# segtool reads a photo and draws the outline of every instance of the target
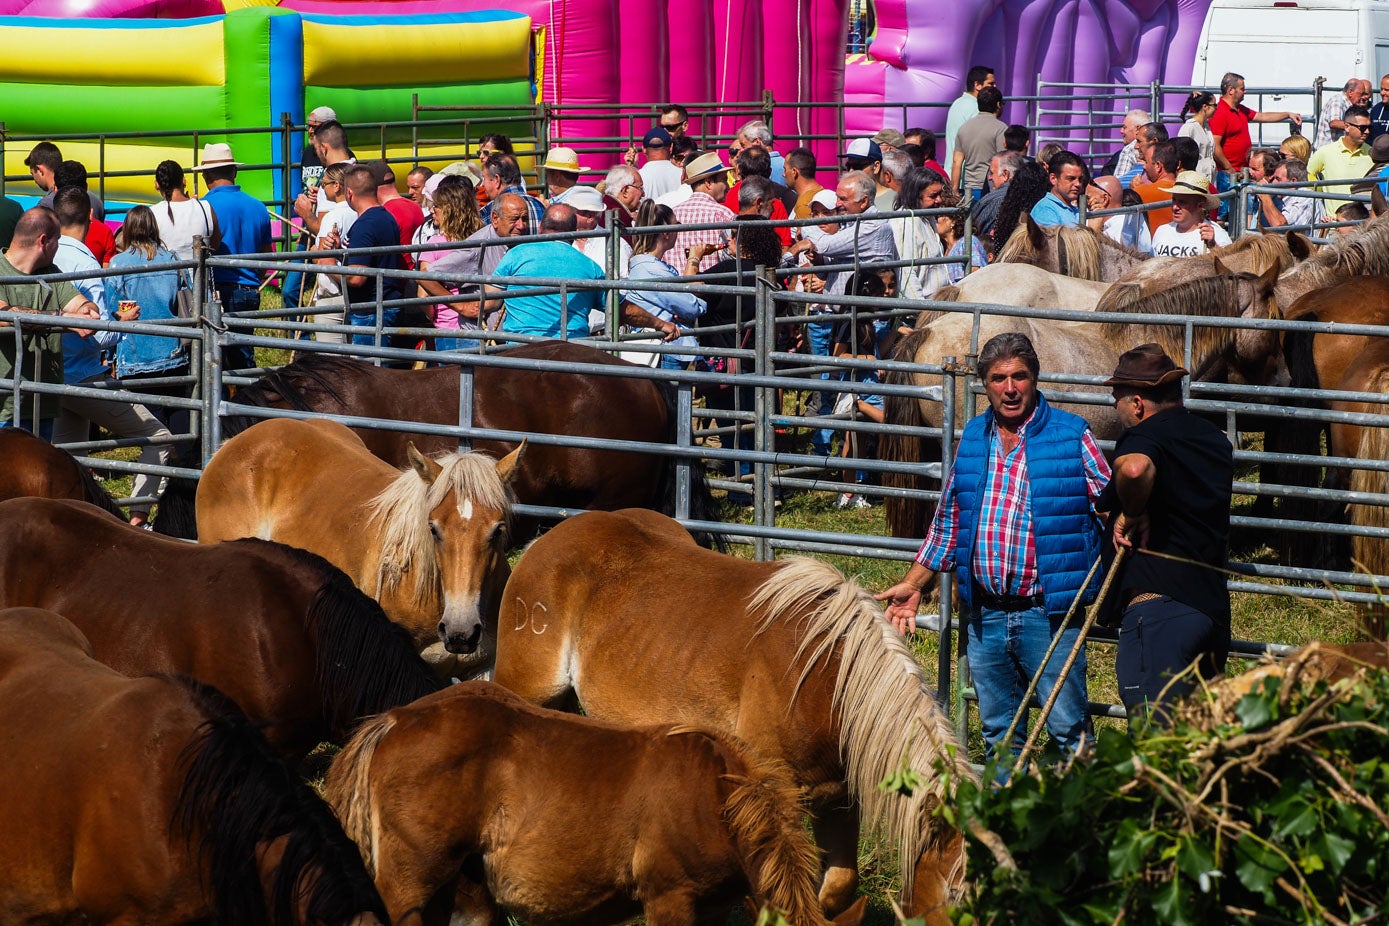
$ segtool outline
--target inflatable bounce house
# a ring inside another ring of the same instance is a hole
[[[953,100],[971,63],[993,64],[1007,93],[1033,93],[1038,73],[1051,80],[1107,83],[1186,82],[1207,0],[877,0],[867,54],[845,58],[851,0],[341,0],[0,0],[0,117],[9,136],[55,136],[67,156],[104,173],[108,200],[151,201],[149,171],[167,157],[189,166],[204,142],[228,141],[248,168],[241,176],[248,191],[268,200],[282,197],[283,172],[267,166],[284,158],[283,135],[263,132],[287,114],[298,125],[315,105],[331,104],[345,123],[405,123],[413,118],[412,95],[424,106],[528,106],[542,99],[558,107],[550,138],[615,137],[630,129],[615,113],[615,104],[710,103],[758,100],[765,88],[781,103],[870,103],[847,113],[849,134],[867,134],[889,124],[903,128],[899,100]],[[831,107],[779,111],[774,130],[782,136],[819,135],[824,160],[832,158],[836,119]],[[6,144],[4,167],[8,176],[22,175],[29,144],[13,140]],[[411,129],[403,127],[385,132],[387,156],[410,157]],[[103,158],[94,143],[61,140],[62,134],[133,133],[108,142]],[[701,128],[731,134],[739,120],[729,117]],[[38,192],[26,182],[9,184],[11,196]],[[943,108],[922,121],[940,128]],[[290,160],[303,141],[294,134]]]

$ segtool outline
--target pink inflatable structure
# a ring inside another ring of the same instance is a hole
[[[1156,79],[1179,85],[1189,82],[1200,33],[1211,0],[952,0],[946,4],[913,0],[879,0],[875,5],[877,29],[866,60],[853,60],[845,71],[844,100],[851,103],[891,103],[903,101],[951,101],[960,95],[964,75],[974,63],[994,66],[1005,95],[1035,95],[1037,78],[1058,82],[1142,85]],[[869,107],[849,109],[846,122],[851,135],[867,133],[887,125],[903,128],[901,109]],[[945,108],[920,113],[925,127],[944,128]]]

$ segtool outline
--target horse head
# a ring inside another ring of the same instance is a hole
[[[1272,328],[1243,328],[1236,331],[1228,373],[1229,381],[1251,385],[1287,386],[1291,384],[1291,377],[1282,349],[1282,332]],[[1273,266],[1259,275],[1241,274],[1239,301],[1240,318],[1281,320],[1283,316],[1275,296],[1275,289],[1279,275],[1279,267]]]
[[[511,512],[515,500],[509,486],[526,446],[524,442],[500,461],[475,453],[455,453],[438,461],[425,457],[410,443],[407,452],[412,468],[427,490],[428,526],[443,607],[437,630],[446,651],[456,654],[474,654],[482,640],[487,619],[495,620],[499,593],[508,572],[506,553],[509,545]]]

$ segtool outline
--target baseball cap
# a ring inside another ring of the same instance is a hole
[[[657,126],[650,129],[643,137],[643,147],[650,148],[664,148],[670,145],[672,137],[668,131],[661,127]]]
[[[554,199],[554,203],[560,203],[569,206],[577,211],[600,213],[604,211],[604,203],[603,196],[592,186],[576,185]]]
[[[844,153],[838,157],[842,158],[861,158],[873,161],[880,161],[882,156],[879,144],[871,138],[860,138],[852,140]]]
[[[378,186],[396,182],[392,168],[383,160],[378,159],[367,163],[365,166],[370,170],[375,181]]]
[[[312,121],[318,123],[322,123],[330,121],[336,121],[337,117],[335,110],[327,106],[320,106],[311,111],[306,121]]]
[[[817,204],[831,211],[837,209],[837,199],[834,191],[827,189],[822,189],[813,196],[811,200],[811,204]]]

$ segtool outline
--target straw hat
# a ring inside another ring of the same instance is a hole
[[[686,162],[684,174],[685,183],[692,185],[697,182],[710,176],[721,173],[726,173],[727,168],[721,160],[718,153],[710,151]]]
[[[1209,183],[1205,176],[1195,171],[1182,171],[1177,176],[1175,181],[1169,191],[1172,196],[1180,196],[1191,195],[1203,197],[1208,208],[1213,212],[1219,208],[1219,198],[1209,193]]]
[[[199,165],[186,169],[190,172],[200,172],[210,169],[226,167],[240,167],[245,165],[234,159],[230,145],[225,143],[209,143],[204,146]]]
[[[562,146],[557,146],[549,149],[543,166],[546,171],[557,171],[577,174],[583,172],[577,160],[577,153],[574,149]]]

